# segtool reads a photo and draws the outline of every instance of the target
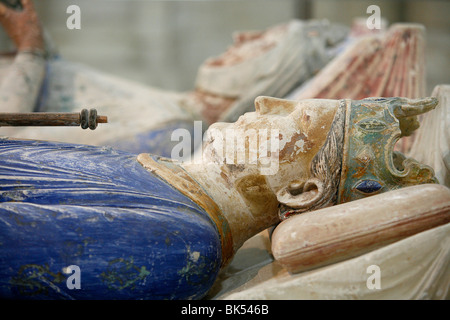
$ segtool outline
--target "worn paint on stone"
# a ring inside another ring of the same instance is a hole
[[[391,99],[379,98],[374,98],[357,101],[353,101],[349,104],[345,136],[345,148],[338,197],[338,204],[415,184],[438,182],[431,167],[419,163],[411,158],[407,158],[399,152],[394,152],[394,146],[401,137],[417,128],[410,120],[423,112],[431,110],[437,105],[437,100],[432,98],[425,99],[411,100],[396,98]],[[412,129],[407,126],[413,125]]]
[[[137,161],[135,155],[106,148],[58,143],[3,139],[0,143],[1,162],[0,231],[0,296],[4,298],[25,299],[180,299],[201,298],[212,285],[221,266],[222,257],[220,237],[216,225],[205,210],[159,177],[143,168]],[[61,271],[69,265],[78,265],[81,271],[81,290],[69,290],[66,285],[67,275]]]

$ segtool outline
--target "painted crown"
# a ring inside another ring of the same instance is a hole
[[[410,135],[419,126],[417,115],[424,113],[434,108],[437,104],[437,99],[433,98],[416,99],[396,98],[370,98],[357,101],[347,100],[343,155],[340,182],[338,190],[337,203],[342,203],[362,198],[379,193],[397,189],[411,185],[438,182],[431,167],[421,164],[412,158],[408,158],[399,152],[394,151],[394,146],[401,137]]]

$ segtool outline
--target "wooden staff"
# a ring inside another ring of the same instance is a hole
[[[3,126],[81,126],[83,130],[88,128],[92,130],[96,128],[98,123],[107,123],[107,117],[97,115],[97,111],[93,109],[88,110],[84,109],[79,113],[50,113],[44,112],[22,113],[0,113],[0,127]]]

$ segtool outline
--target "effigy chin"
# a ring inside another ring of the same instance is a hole
[[[255,112],[246,113],[234,123],[215,123],[208,129],[201,161],[180,162],[149,154],[136,155],[111,148],[32,140],[5,138],[0,141],[1,222],[0,227],[0,293],[3,298],[24,299],[197,299],[205,297],[216,281],[219,273],[230,263],[239,248],[254,235],[278,223],[296,225],[295,218],[319,215],[318,210],[349,211],[348,220],[362,208],[356,202],[374,199],[370,206],[376,211],[375,197],[383,197],[385,203],[404,205],[398,198],[416,196],[409,188],[433,185],[438,187],[427,196],[436,200],[434,211],[397,217],[401,221],[414,220],[411,224],[400,223],[392,224],[388,232],[371,232],[372,228],[383,230],[384,220],[368,212],[366,219],[358,218],[352,230],[363,235],[364,240],[346,247],[346,233],[323,223],[322,234],[337,237],[337,250],[327,254],[313,248],[312,256],[319,256],[320,265],[350,258],[357,253],[366,252],[422,231],[448,224],[449,189],[438,184],[432,168],[394,151],[394,145],[403,136],[411,134],[417,127],[416,117],[431,111],[439,104],[435,97],[418,99],[396,98],[371,98],[360,100],[327,100],[315,99],[295,101],[265,97],[255,99]],[[250,156],[257,151],[257,162],[241,163],[226,161],[221,147],[230,145],[225,136],[229,129],[244,132],[250,141],[270,142],[267,153],[259,152],[249,142],[237,150]],[[78,267],[82,276],[81,289],[68,288],[68,271]],[[281,253],[281,262],[295,272],[300,260],[284,260]],[[295,236],[280,242],[295,249]],[[264,172],[264,165],[276,161],[276,170]],[[335,225],[342,224],[342,218],[330,216],[329,222]],[[295,256],[302,253],[285,247],[280,251]],[[270,129],[266,135],[252,129]],[[345,252],[336,259],[334,252]],[[274,244],[279,243],[274,232]]]

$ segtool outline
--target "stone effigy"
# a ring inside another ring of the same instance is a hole
[[[347,178],[334,164],[344,162],[345,154],[356,143],[345,137],[364,135],[348,129],[350,125],[357,125],[367,134],[366,145],[376,150],[379,140],[375,138],[383,124],[392,143],[387,144],[384,156],[390,160],[393,156],[393,143],[405,132],[413,128],[407,119],[434,108],[437,102],[434,98],[410,100],[404,98],[352,100],[313,100],[291,101],[260,96],[255,102],[256,111],[242,116],[234,124],[216,123],[209,128],[201,162],[178,162],[148,154],[137,155],[109,148],[30,140],[4,139],[0,141],[1,212],[0,231],[0,293],[3,298],[148,299],[191,299],[204,297],[213,285],[220,269],[228,265],[235,253],[249,238],[295,212],[315,210],[355,197],[336,197]],[[433,170],[410,159],[404,159],[402,167],[409,169],[402,173],[402,182],[396,185],[390,183],[400,169],[387,164],[378,180],[384,187],[373,192],[383,193],[391,189],[435,181]],[[64,270],[78,266],[82,273],[81,290],[68,289]],[[228,134],[233,131],[247,135],[247,142],[239,146],[227,141]],[[358,182],[351,193],[355,195],[372,195],[373,188],[358,188]],[[237,158],[241,153],[249,155],[243,163]],[[376,158],[368,158],[368,164],[381,164]],[[348,162],[347,171],[356,170],[352,162]],[[363,111],[368,104],[377,112]],[[366,113],[367,119],[351,117]]]
[[[75,131],[65,128],[1,128],[2,135],[15,137],[97,145],[107,145],[131,152],[149,152],[169,157],[177,141],[171,141],[171,134],[176,129],[185,129],[194,134],[194,120],[203,121],[206,126],[216,121],[234,121],[243,113],[252,109],[254,99],[261,94],[282,97],[301,83],[311,77],[330,60],[329,48],[337,46],[346,36],[348,29],[322,21],[293,21],[273,27],[263,31],[236,33],[234,43],[224,54],[207,60],[199,69],[194,90],[187,92],[174,92],[146,86],[97,71],[89,67],[62,59],[45,44],[38,19],[30,1],[25,1],[23,11],[14,11],[3,6],[0,15],[0,21],[19,49],[15,56],[2,56],[0,60],[0,95],[3,102],[3,112],[73,112],[85,108],[94,108],[101,114],[108,116],[109,124],[102,127],[101,133]],[[29,23],[23,24],[29,18]]]
[[[436,182],[433,171],[422,163],[435,167],[437,180],[448,186],[448,131],[446,86],[434,92],[441,103],[422,118],[425,124],[443,124],[423,127],[410,153],[419,163],[392,150],[397,140],[412,133],[417,126],[417,116],[435,107],[437,99],[372,98],[359,101],[341,100],[308,100],[297,102],[261,97],[255,101],[257,112],[248,114],[233,124],[216,123],[208,132],[204,151],[199,151],[200,163],[179,163],[148,154],[137,155],[108,148],[3,138],[0,145],[2,155],[1,205],[2,219],[0,266],[2,298],[123,298],[175,299],[217,297],[215,285],[221,286],[219,270],[224,270],[239,248],[245,248],[247,238],[284,219],[274,231],[272,252],[279,259],[261,269],[268,281],[255,285],[250,281],[234,292],[226,292],[225,298],[239,299],[366,298],[445,298],[448,294],[448,189],[437,185],[407,186],[422,183]],[[150,152],[149,141],[163,141],[174,128],[188,128],[196,118],[209,123],[236,120],[258,93],[283,96],[294,81],[287,65],[277,61],[278,53],[299,51],[288,34],[302,24],[302,41],[321,42],[321,23],[293,22],[261,32],[237,34],[234,46],[222,56],[207,61],[200,69],[196,90],[187,94],[169,93],[147,88],[64,62],[52,59],[53,67],[67,77],[57,78],[70,89],[76,83],[88,96],[110,104],[126,100],[138,104],[150,96],[155,105],[170,108],[161,130],[156,136],[132,132],[121,143]],[[313,83],[321,85],[321,94],[337,93],[338,99],[372,92],[418,98],[424,87],[422,67],[423,31],[421,27],[396,25],[387,34],[371,40],[353,64],[348,54],[339,58],[347,73],[337,72],[335,61]],[[307,224],[308,217],[319,219],[323,230],[321,244],[336,234],[333,245],[340,246],[341,256],[321,255],[320,240],[309,252],[317,264],[309,265],[310,271],[292,275],[303,256],[294,250],[303,239],[292,236],[288,229],[303,227],[306,234],[313,227]],[[40,53],[26,48],[15,58],[33,80],[26,94],[17,94],[17,84],[2,81],[3,91],[19,107],[33,105],[42,80],[46,87],[51,81],[44,79]],[[368,263],[383,269],[383,290],[373,291],[366,283]],[[66,270],[79,265],[83,276],[82,290],[68,290]],[[72,92],[58,88],[51,100],[70,109]],[[369,72],[350,77],[369,64],[375,69],[382,65],[389,71],[371,78]],[[244,144],[237,147],[226,139],[228,128],[244,136]],[[348,233],[336,231],[336,224],[355,233],[362,228],[363,241],[355,243]],[[276,65],[267,82],[258,80],[267,76],[258,65],[269,61]],[[43,138],[53,140],[61,135],[53,129],[38,129]],[[4,60],[4,70],[15,72],[20,69],[10,67],[11,58]],[[306,79],[304,66],[300,64],[294,73]],[[368,203],[372,210],[368,219],[358,219],[366,210]],[[341,211],[353,217],[353,225],[347,224]],[[394,53],[403,59],[404,64],[393,64]],[[385,213],[395,206],[401,207],[395,216]],[[432,200],[433,207],[424,206],[420,199]],[[185,124],[171,122],[173,118],[186,119]],[[173,149],[171,145],[158,153],[163,154]],[[118,130],[111,130],[107,135],[110,139]],[[239,162],[242,153],[248,162]],[[317,61],[311,60],[307,64],[313,67]],[[383,229],[387,220],[392,227]]]

